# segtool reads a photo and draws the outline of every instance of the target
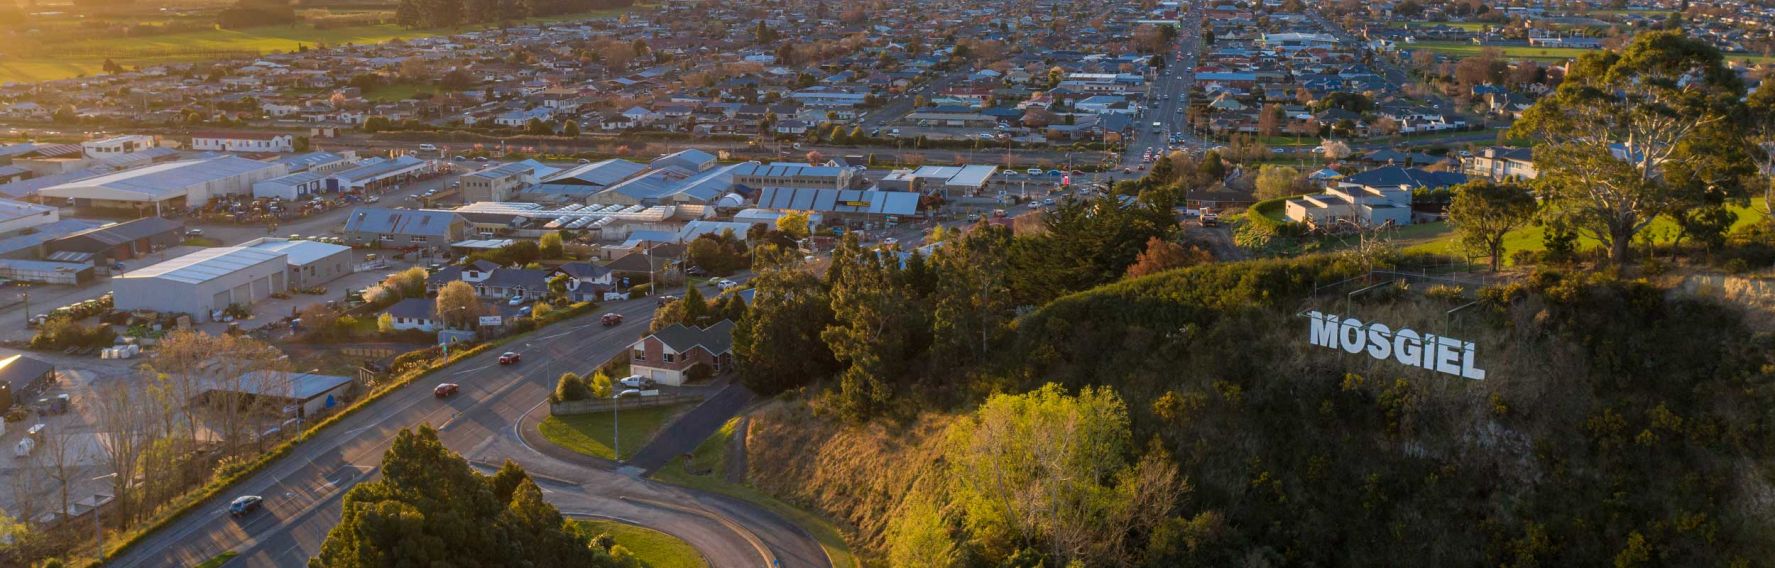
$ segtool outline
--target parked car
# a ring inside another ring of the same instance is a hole
[[[253,495],[245,495],[235,499],[229,504],[228,509],[229,514],[234,517],[240,517],[257,510],[261,507],[263,499],[261,496]]]
[[[193,228],[185,231],[184,236],[188,238],[196,238],[203,237],[204,233],[203,229],[199,228]]]
[[[437,150],[437,147],[433,144],[427,143],[423,143],[418,146],[418,150],[425,152],[432,152]]]
[[[728,290],[738,286],[736,282],[727,279],[723,279],[716,282],[716,287],[720,290]]]
[[[1037,176],[1043,174],[1043,169],[1036,167],[1031,167],[1026,170],[1025,173],[1032,176]]]
[[[1204,213],[1201,218],[1201,224],[1205,227],[1215,227],[1220,226],[1219,215],[1215,213]]]
[[[639,389],[632,389],[626,389],[617,394],[617,398],[627,398],[640,397],[643,392]]]
[[[500,355],[497,362],[501,365],[507,365],[518,364],[521,358],[520,354],[516,352],[505,352]]]
[[[638,375],[631,375],[620,380],[619,384],[624,387],[635,389],[650,389],[656,387],[656,382],[649,377]]]
[[[613,313],[607,313],[602,315],[600,319],[603,326],[608,327],[613,327],[619,325],[623,322],[623,317],[621,314]]]
[[[522,305],[525,301],[525,297],[522,295],[516,295],[508,300],[508,306],[517,306]]]
[[[454,383],[442,383],[434,388],[434,397],[439,398],[446,398],[455,395],[459,392],[459,385]]]

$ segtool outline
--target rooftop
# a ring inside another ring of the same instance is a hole
[[[282,253],[251,247],[216,247],[202,250],[123,274],[117,278],[155,278],[189,284],[200,284],[253,266],[284,257]]]

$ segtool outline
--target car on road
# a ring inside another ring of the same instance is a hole
[[[601,316],[600,320],[602,325],[606,327],[613,327],[619,325],[623,322],[623,317],[621,314],[613,313],[606,313]]]
[[[1037,176],[1043,174],[1043,169],[1035,167],[1031,167],[1026,170],[1025,173],[1032,176]]]
[[[721,290],[725,291],[739,286],[736,282],[727,279],[723,279],[716,282],[716,287]]]
[[[656,306],[663,307],[670,303],[678,300],[678,296],[668,295],[663,295],[658,297]]]
[[[632,375],[619,380],[621,386],[633,389],[650,389],[657,386],[655,381],[649,377],[638,375]]]
[[[418,144],[418,149],[423,152],[432,152],[437,151],[438,148],[434,145],[429,143],[424,143],[419,145]]]
[[[434,398],[446,398],[455,395],[459,392],[459,385],[454,383],[444,383],[437,385],[434,389]]]
[[[1215,227],[1220,226],[1219,215],[1215,213],[1204,213],[1201,217],[1201,223],[1203,227]]]
[[[966,217],[967,222],[974,222],[978,221],[980,217],[980,213],[969,213]]]
[[[702,269],[701,267],[695,266],[691,266],[685,271],[687,275],[692,276],[706,276],[707,274],[706,270]]]
[[[498,364],[503,365],[507,365],[518,364],[521,359],[521,355],[516,352],[508,352],[510,351],[500,354],[498,360]]]
[[[228,510],[230,515],[238,518],[257,510],[261,507],[263,500],[262,496],[252,495],[247,495],[238,497],[229,503]]]
[[[185,231],[183,235],[187,238],[200,238],[204,236],[204,231],[200,228],[193,228]]]
[[[525,302],[525,297],[522,295],[516,295],[508,300],[508,306],[519,306]]]

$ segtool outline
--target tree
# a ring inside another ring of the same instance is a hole
[[[755,288],[754,296],[745,318],[734,330],[734,351],[741,382],[754,391],[769,396],[828,377],[836,365],[830,350],[816,334],[833,320],[829,299],[817,277],[801,267],[773,265],[761,270],[751,282]]]
[[[964,521],[956,524],[986,565],[1022,565],[1008,560],[1034,545],[1056,565],[1110,566],[1131,564],[1134,535],[1147,534],[1169,518],[1189,488],[1168,454],[1155,446],[1137,460],[1127,410],[1121,399],[1108,387],[1086,388],[1072,396],[1053,383],[1026,394],[994,394],[975,412],[958,420],[946,433],[943,443],[946,506]],[[932,541],[929,532],[912,534]],[[907,534],[897,530],[895,539]]]
[[[483,307],[476,294],[474,287],[467,282],[456,280],[448,283],[439,290],[435,303],[435,316],[448,327],[460,329],[473,329],[474,324],[482,313]]]
[[[1012,239],[1011,231],[1002,225],[981,224],[937,250],[932,259],[936,267],[937,282],[932,301],[934,305],[932,320],[934,359],[948,361],[982,357],[990,353],[992,345],[1002,338],[1015,314],[1009,291],[1010,279],[1008,257]]]
[[[557,232],[549,232],[541,235],[539,239],[538,252],[540,257],[544,259],[559,259],[564,257],[564,246],[562,236]]]
[[[581,130],[577,120],[573,119],[568,119],[563,121],[563,125],[561,131],[562,135],[571,138],[578,138],[581,134]]]
[[[1768,177],[1768,173],[1775,172],[1775,81],[1763,81],[1756,91],[1752,93],[1747,102],[1746,127],[1749,140],[1754,146],[1754,151],[1750,152],[1760,171],[1766,173],[1761,185],[1764,196],[1765,215],[1771,223],[1775,223],[1775,178]]]
[[[1208,252],[1196,247],[1186,247],[1181,244],[1165,240],[1155,236],[1148,240],[1146,248],[1127,269],[1127,277],[1136,278],[1172,269],[1202,264],[1212,260]]]
[[[444,446],[430,426],[421,426],[416,430],[400,430],[383,459],[381,479],[358,484],[345,495],[340,522],[329,531],[320,551],[308,564],[313,567],[408,565],[494,566],[498,565],[615,567],[620,565],[610,549],[598,545],[572,527],[541,496],[541,491],[522,469],[509,461],[491,477],[475,473],[464,459]]]
[[[1260,200],[1265,200],[1295,195],[1309,191],[1310,186],[1300,171],[1290,166],[1268,165],[1262,165],[1254,181],[1255,189],[1255,197]]]
[[[1661,212],[1684,200],[1699,200],[1696,194],[1715,191],[1727,196],[1741,196],[1746,189],[1738,172],[1749,165],[1743,152],[1711,156],[1700,152],[1733,146],[1742,135],[1742,127],[1733,117],[1742,116],[1743,87],[1713,46],[1677,32],[1641,33],[1623,52],[1589,53],[1573,64],[1556,92],[1536,102],[1512,128],[1512,133],[1534,141],[1534,158],[1540,173],[1535,184],[1549,203],[1549,209],[1602,242],[1617,269],[1628,261],[1631,241]],[[1690,162],[1709,164],[1708,170],[1687,169]],[[1665,175],[1673,170],[1684,170],[1695,175]]]
[[[1329,160],[1341,160],[1350,156],[1353,153],[1348,144],[1340,140],[1324,140],[1319,148],[1323,156]]]
[[[797,240],[805,238],[810,235],[809,221],[810,217],[807,211],[784,211],[776,220],[776,226],[778,230],[788,234],[792,238]]]
[[[1495,183],[1487,180],[1477,180],[1457,187],[1448,211],[1450,221],[1461,235],[1462,240],[1477,249],[1485,251],[1489,258],[1491,271],[1498,270],[1501,262],[1504,238],[1511,231],[1526,224],[1532,219],[1537,207],[1534,197],[1527,189],[1516,185]]]
[[[582,377],[570,372],[565,372],[558,378],[556,387],[551,397],[551,402],[566,402],[586,400],[593,398],[593,394]]]

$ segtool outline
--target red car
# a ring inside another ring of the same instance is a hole
[[[515,352],[505,352],[499,356],[498,361],[499,365],[507,365],[520,363],[520,355]]]
[[[454,395],[459,392],[459,385],[454,383],[443,383],[434,388],[434,396],[437,398],[446,398]]]
[[[601,316],[601,324],[606,327],[611,327],[619,325],[623,322],[623,317],[621,314],[613,313],[607,313]]]

